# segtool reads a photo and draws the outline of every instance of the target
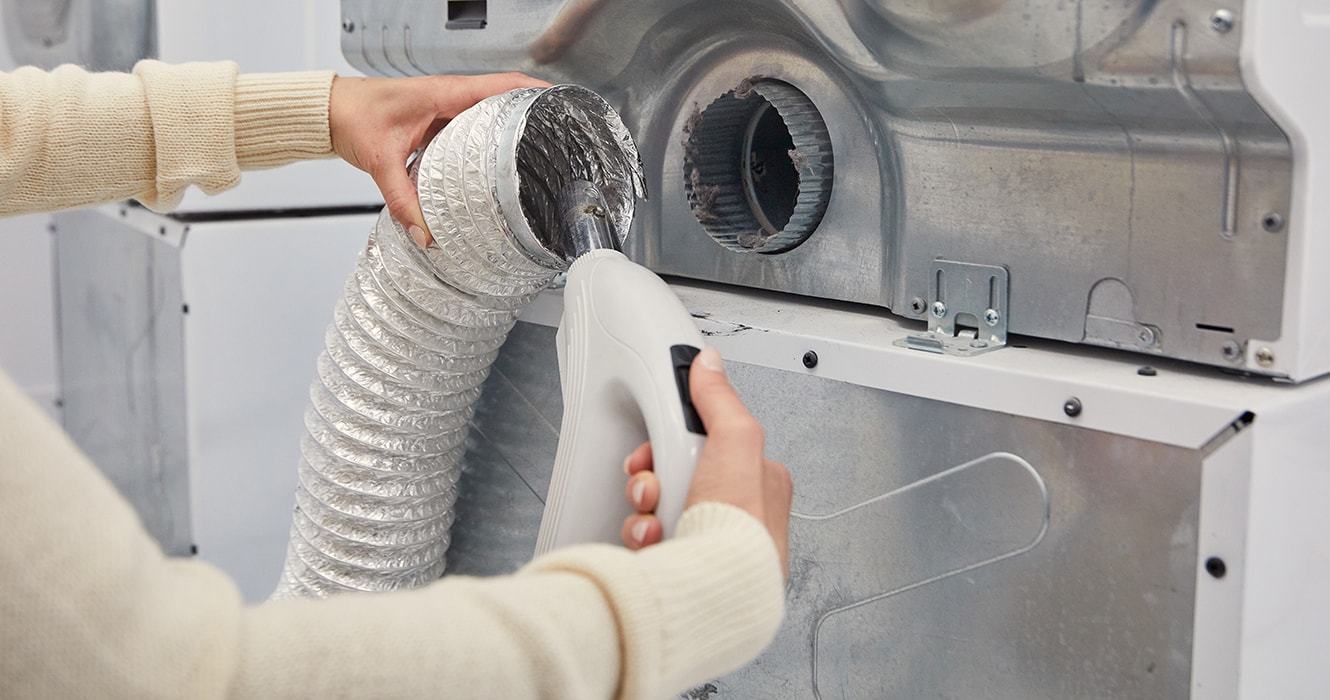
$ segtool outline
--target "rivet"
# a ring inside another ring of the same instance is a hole
[[[1227,33],[1233,29],[1235,21],[1233,13],[1226,9],[1218,9],[1211,15],[1210,24],[1211,29],[1218,33],[1222,34]]]
[[[1284,224],[1282,216],[1276,212],[1268,212],[1262,218],[1262,227],[1265,231],[1273,233],[1278,232],[1282,229]]]

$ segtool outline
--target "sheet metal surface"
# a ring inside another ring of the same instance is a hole
[[[873,698],[908,697],[1062,698],[1071,697],[1179,697],[1188,694],[1201,456],[1196,451],[856,386],[809,375],[729,362],[728,373],[768,433],[768,455],[789,465],[795,482],[788,616],[778,640],[756,663],[698,690],[695,697]],[[463,477],[451,559],[452,573],[491,574],[510,572],[530,558],[556,446],[561,407],[552,328],[519,322],[498,358],[477,409]]]
[[[1292,162],[1289,140],[1244,89],[1238,54],[1244,25],[1215,21],[1216,5],[1198,0],[1136,0],[1116,3],[1004,0],[980,3],[913,3],[894,0],[705,2],[521,1],[489,4],[485,28],[448,28],[445,2],[345,0],[343,48],[350,61],[370,71],[395,74],[514,69],[593,87],[618,108],[641,150],[652,199],[639,209],[629,252],[654,269],[688,277],[877,305],[919,319],[938,295],[930,290],[929,266],[935,258],[1008,268],[1010,276],[1009,332],[1280,374],[1277,364],[1257,362],[1248,341],[1280,338]],[[756,80],[777,80],[805,94],[824,122],[835,169],[824,216],[804,243],[776,255],[724,249],[713,241],[689,203],[685,143],[710,104]],[[1240,3],[1223,7],[1240,18]]]

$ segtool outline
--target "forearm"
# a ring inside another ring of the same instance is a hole
[[[235,692],[239,697],[279,697],[300,694],[352,697],[416,696],[457,692],[468,697],[661,699],[727,672],[750,660],[770,641],[781,621],[784,594],[778,557],[767,533],[754,518],[733,507],[708,502],[686,512],[678,538],[637,553],[605,545],[570,548],[535,560],[515,576],[491,579],[449,578],[422,590],[381,595],[348,595],[323,601],[277,600],[248,612]]]
[[[238,75],[232,62],[172,66],[144,60],[132,74],[92,73],[67,65],[49,73],[28,67],[0,76],[0,215],[55,210],[133,197],[160,211],[175,207],[191,184],[211,195],[238,184],[241,169],[270,167],[302,159],[332,156],[327,117],[332,72]]]
[[[396,697],[441,693],[456,687],[475,697],[655,698],[728,671],[757,653],[776,632],[784,601],[778,556],[763,526],[732,506],[705,503],[688,510],[676,539],[637,553],[606,545],[568,549],[538,559],[517,575],[499,579],[449,578],[421,590],[375,595],[358,593],[323,601],[284,600],[246,609],[226,576],[201,561],[166,559],[140,525],[132,510],[60,430],[0,374],[0,548],[0,697],[281,697],[285,696]]]

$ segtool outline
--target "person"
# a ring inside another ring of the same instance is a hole
[[[50,420],[0,372],[0,697],[347,697],[660,698],[724,673],[754,657],[775,634],[783,614],[786,537],[792,486],[786,469],[764,457],[762,430],[726,380],[718,353],[706,349],[694,361],[690,392],[709,434],[674,538],[661,542],[649,445],[627,457],[625,493],[638,511],[624,522],[625,548],[594,544],[550,552],[510,576],[487,579],[449,577],[419,590],[315,600],[281,600],[247,608],[225,575],[200,560],[166,558],[113,487]],[[404,172],[404,159],[455,115],[493,93],[543,83],[519,74],[388,79],[335,77],[331,72],[241,75],[231,62],[171,66],[145,60],[130,74],[91,74],[70,65],[48,72],[27,68],[0,75],[0,216],[134,197],[154,209],[168,210],[191,184],[213,194],[236,184],[241,171],[336,154],[375,178],[393,215],[411,227],[418,244],[430,244],[414,190]]]

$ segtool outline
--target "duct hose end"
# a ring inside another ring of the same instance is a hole
[[[535,261],[562,271],[578,256],[578,251],[568,250],[562,233],[564,210],[560,199],[565,190],[578,181],[591,182],[603,198],[616,249],[620,249],[632,223],[636,199],[647,196],[640,156],[630,134],[616,110],[597,93],[574,84],[532,90],[519,100],[499,139],[493,194],[516,244]]]

